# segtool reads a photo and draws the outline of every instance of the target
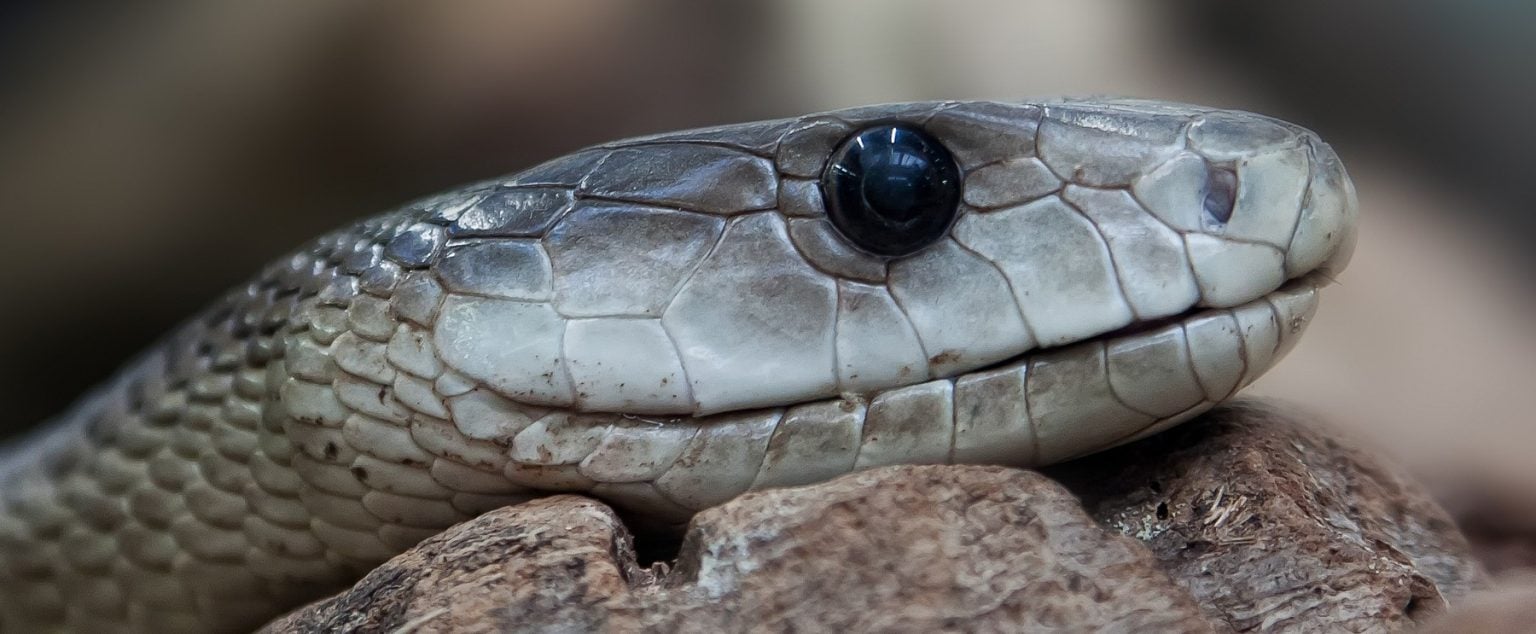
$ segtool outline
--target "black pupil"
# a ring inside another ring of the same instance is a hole
[[[910,254],[941,239],[955,218],[960,198],[960,172],[950,152],[934,138],[916,127],[899,124],[886,124],[864,129],[843,142],[831,156],[823,177],[822,187],[829,217],[844,237],[863,250],[882,256],[898,256]]]

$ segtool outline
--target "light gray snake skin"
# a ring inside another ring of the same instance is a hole
[[[0,618],[4,631],[223,631],[247,629],[345,584],[422,539],[479,513],[553,492],[588,493],[652,520],[675,523],[748,490],[816,482],[854,470],[898,463],[1048,464],[1128,442],[1187,420],[1249,384],[1291,348],[1316,307],[1318,281],[1347,258],[1357,212],[1353,189],[1333,151],[1307,130],[1252,114],[1146,101],[1100,100],[1020,104],[957,102],[888,105],[627,140],[577,152],[517,174],[425,199],[322,238],[273,265],[182,327],[54,422],[0,454]],[[866,123],[909,121],[946,144],[965,175],[961,213],[945,239],[909,257],[880,259],[852,248],[826,219],[817,180],[835,144]],[[1202,206],[1221,172],[1237,177],[1230,222],[1214,222]]]

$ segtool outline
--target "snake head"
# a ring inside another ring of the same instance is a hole
[[[594,459],[578,451],[644,418],[684,437],[704,424],[722,439],[783,443],[747,453],[763,470],[754,480],[676,495],[712,501],[749,486],[813,481],[820,461],[826,474],[885,462],[990,462],[1045,464],[1134,439],[1193,417],[1256,379],[1293,345],[1315,309],[1318,280],[1346,262],[1355,224],[1355,193],[1333,150],[1306,129],[1257,115],[1148,101],[1061,100],[1027,104],[982,101],[894,104],[618,141],[424,200],[376,222],[383,254],[353,268],[373,314],[388,316],[375,334],[337,341],[330,352],[351,375],[369,376],[372,359],[386,359],[395,416],[416,416],[453,436],[510,444],[512,460],[539,473],[517,481],[548,488],[548,469]],[[390,400],[360,386],[335,392],[355,409]],[[661,431],[645,431],[621,446],[648,448],[632,460],[651,464]],[[796,425],[843,438],[794,441]]]
[[[841,394],[864,394],[959,375],[1025,355],[1207,308],[1240,307],[1345,256],[1354,221],[1354,192],[1333,151],[1310,132],[1266,117],[1153,102],[1062,101],[1039,104],[976,102],[890,105],[633,139],[581,151],[514,176],[430,201],[436,224],[422,229],[448,242],[432,267],[447,299],[431,321],[438,350],[451,368],[522,403],[594,411],[689,415],[793,404]],[[870,226],[839,221],[828,209],[879,206],[882,194],[898,216],[890,231],[902,232],[900,214],[933,220],[898,253],[879,253],[859,234]],[[900,129],[942,152],[951,172],[934,176],[931,157],[888,144],[883,131]],[[856,166],[841,148],[868,145]]]

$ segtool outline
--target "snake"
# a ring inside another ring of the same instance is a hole
[[[879,105],[635,138],[589,147],[521,171],[426,197],[328,234],[281,258],[186,322],[56,418],[0,449],[0,627],[5,631],[243,631],[341,588],[421,541],[487,511],[562,492],[596,497],[641,520],[671,526],[749,491],[809,484],[883,465],[957,463],[1036,468],[1159,434],[1230,398],[1286,355],[1314,315],[1319,293],[1350,258],[1358,212],[1355,190],[1334,150],[1308,129],[1254,113],[1147,100],[1056,98],[1031,102],[953,101]]]

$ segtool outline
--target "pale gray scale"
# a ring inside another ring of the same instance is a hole
[[[838,282],[838,312],[836,350],[839,389],[845,392],[861,392],[926,380],[929,376],[929,363],[922,344],[912,324],[884,286],[863,284],[844,280]]]
[[[198,460],[201,475],[207,484],[217,489],[219,494],[230,494],[237,498],[249,482],[248,469],[244,463],[249,454],[241,455],[231,458],[216,450],[203,453]],[[215,494],[210,501],[211,505],[232,504],[231,500],[228,496]],[[100,473],[95,476],[102,483],[103,491],[113,496],[122,493],[108,488],[108,480]],[[233,517],[224,516],[228,527],[236,527],[239,523],[239,516]],[[110,456],[113,452],[103,452],[103,457]],[[243,509],[244,504],[240,501],[239,506]],[[254,448],[254,442],[247,445]]]
[[[433,345],[430,332],[401,323],[386,345],[386,355],[390,363],[399,370],[427,379],[435,379],[442,374],[444,367]]]
[[[1229,241],[1217,236],[1191,233],[1185,236],[1186,247],[1201,293],[1201,304],[1210,307],[1229,307],[1244,303],[1252,298],[1279,287],[1285,279],[1285,254],[1275,247],[1267,244]]]
[[[1001,367],[965,375],[956,379],[954,390],[954,409],[955,425],[952,456],[953,462],[969,464],[995,464],[1029,466],[1038,464],[1036,438],[1032,420],[1029,415],[1027,399],[1019,397],[1025,393],[1028,371],[1028,363],[1011,363]]]
[[[1182,325],[1174,324],[1151,332],[1117,338],[1107,342],[1106,351],[1109,382],[1113,392],[1122,403],[1140,412],[1159,418],[1174,416],[1207,399],[1189,357],[1189,348]]]
[[[718,244],[668,307],[661,321],[677,345],[692,388],[698,414],[770,405],[811,395],[826,396],[835,392],[837,383],[834,365],[834,325],[836,317],[836,282],[808,265],[791,244],[784,220],[776,214],[754,214],[733,220]],[[769,301],[740,301],[744,297],[773,298]]]
[[[929,370],[932,376],[946,376],[966,368],[972,368],[1002,360],[1033,347],[1034,341],[1004,276],[993,264],[948,239],[912,256],[893,262],[890,267],[889,289],[910,321],[928,357]]]
[[[592,452],[579,463],[580,473],[600,483],[632,483],[651,482],[667,472],[699,431],[699,424],[695,421],[650,421],[634,418],[621,418],[608,429]]]
[[[1238,325],[1238,332],[1243,341],[1243,355],[1246,362],[1246,369],[1239,385],[1245,386],[1252,383],[1278,359],[1280,348],[1279,332],[1281,328],[1280,320],[1273,307],[1267,302],[1262,301],[1248,303],[1234,309],[1233,313]]]
[[[450,246],[435,268],[446,289],[452,293],[461,293],[506,299],[534,301],[549,301],[553,293],[553,266],[542,245],[537,240],[503,239],[476,239]]]
[[[452,421],[457,430],[467,438],[491,442],[508,443],[542,415],[542,410],[534,409],[486,390],[475,390],[465,394],[447,399],[447,405],[452,417],[444,417]]]
[[[1189,147],[1216,161],[1236,161],[1260,152],[1276,149],[1280,146],[1294,144],[1302,130],[1281,121],[1254,115],[1235,116],[1219,112],[1202,113],[1188,131]]]
[[[328,384],[336,378],[337,374],[336,360],[328,352],[328,348],[320,345],[308,336],[294,336],[288,338],[285,351],[286,370],[294,377],[314,384]]]
[[[578,188],[577,196],[667,207],[725,215],[773,208],[777,200],[777,180],[773,164],[765,158],[717,146],[681,143],[670,143],[613,151]]]
[[[1185,130],[1189,123],[1188,118],[1125,113],[1092,108],[1079,104],[1047,105],[1038,132],[1038,151],[1041,158],[1063,180],[1096,187],[1126,186],[1138,175],[1165,161],[1183,148]]]
[[[599,484],[583,475],[575,465],[551,466],[510,462],[504,468],[503,477],[514,484],[546,494],[562,492],[589,493]]]
[[[267,521],[259,516],[247,517],[243,525],[243,530],[250,536],[257,547],[287,556],[306,559],[323,557],[326,547],[313,535],[306,532],[292,530],[288,527]],[[161,551],[157,554],[168,562],[175,554],[174,544],[164,543],[145,546]],[[166,598],[170,599],[180,595],[180,592],[170,594]],[[154,533],[145,533],[144,538],[153,537]]]
[[[1310,284],[1297,288],[1287,287],[1267,297],[1277,316],[1279,324],[1279,344],[1274,356],[1275,361],[1282,359],[1295,347],[1306,328],[1310,323],[1318,307],[1318,290]]]
[[[1117,112],[1135,116],[1162,115],[1181,117],[1193,117],[1222,112],[1198,105],[1161,101],[1131,97],[1109,97],[1092,99],[1072,98],[1061,98],[1048,101],[1045,105],[1058,104],[1068,104],[1079,108],[1101,111]]]
[[[313,425],[339,428],[345,421],[351,411],[343,405],[335,391],[331,390],[329,385],[321,385],[298,380],[289,380],[281,386],[281,396],[288,414],[294,419]]]
[[[549,303],[511,300],[450,294],[445,301],[434,331],[434,344],[446,366],[509,397],[534,405],[571,406],[576,400],[562,351],[562,343],[567,322]],[[485,337],[492,328],[502,345],[485,346]]]
[[[397,495],[380,491],[371,491],[361,495],[361,501],[364,508],[387,525],[393,525],[440,530],[470,518],[469,515],[455,508],[449,500],[434,500],[408,496]],[[381,526],[379,532],[382,533],[388,526]],[[389,550],[398,550],[397,546]],[[420,471],[415,474],[420,478]]]
[[[238,494],[229,493],[207,484],[197,484],[187,487],[187,509],[205,525],[223,530],[218,538],[226,541],[217,546],[220,553],[232,553],[222,559],[231,560],[238,560],[246,545],[240,531],[247,513],[246,500]],[[220,557],[208,556],[203,559],[220,559]]]
[[[979,167],[1034,158],[1037,132],[1043,109],[1034,105],[991,102],[970,102],[949,105],[939,110],[923,127],[945,141],[966,174],[968,201]],[[1028,189],[1038,188],[1039,180],[1031,180]],[[998,188],[1000,193],[1011,188]]]
[[[615,417],[610,415],[589,415],[558,411],[540,418],[518,433],[512,440],[508,454],[512,462],[521,465],[549,467],[578,465],[594,451],[614,422]]]
[[[862,436],[854,470],[897,464],[942,464],[950,462],[954,436],[953,383],[947,380],[938,380],[885,391],[870,401],[862,428]]]
[[[369,379],[344,375],[333,382],[332,387],[340,401],[352,411],[364,413],[374,417],[398,424],[407,424],[412,416],[412,412],[393,397],[390,381],[374,381]]]
[[[862,439],[862,428],[866,413],[866,404],[857,401],[835,400],[800,405],[789,409],[778,424],[769,441],[751,489],[800,485],[823,481],[851,471],[857,459]]]
[[[1236,164],[1238,188],[1231,216],[1220,235],[1231,239],[1264,243],[1280,249],[1287,248],[1295,231],[1304,195],[1308,188],[1311,169],[1309,152],[1305,146],[1293,145],[1258,154],[1250,154],[1238,160]]]
[[[1143,320],[1159,318],[1182,312],[1195,304],[1200,296],[1181,236],[1143,209],[1127,191],[1094,189],[1071,185],[1064,190],[1063,199],[1085,215],[1093,223],[1108,245],[1122,289],[1137,318]]]
[[[1041,106],[1069,106],[1082,112],[1107,113],[1130,117],[1157,118],[1175,118],[1193,120],[1209,114],[1227,112],[1223,110],[1192,104],[1133,98],[1109,98],[1105,99],[1065,98],[1045,101]],[[1257,116],[1250,113],[1241,113],[1248,116]]]
[[[618,417],[610,414],[581,414],[560,410],[556,410],[533,422],[513,438],[508,449],[504,454],[507,459],[502,471],[508,480],[522,486],[543,490],[588,490],[595,482],[580,473],[579,466],[598,446]]]
[[[660,316],[678,289],[716,243],[725,228],[726,220],[710,215],[651,207],[605,203],[581,205],[553,228],[544,240],[554,269],[554,304],[561,314],[571,318],[619,315]]]
[[[396,289],[391,301],[393,313],[403,319],[408,320],[422,326],[429,327],[434,324],[441,306],[447,294],[435,276],[425,271],[414,271],[407,274]]]
[[[307,328],[306,332],[321,344],[329,345],[350,328],[347,324],[347,310],[337,305],[326,305],[316,300],[307,304],[301,304],[302,315],[298,316]]]
[[[693,406],[691,388],[677,349],[658,319],[598,318],[571,320],[565,332],[564,349],[576,395],[577,407],[584,410],[623,412],[635,414],[663,414],[691,410]]]
[[[1209,186],[1211,165],[1202,157],[1192,152],[1178,152],[1167,160],[1142,174],[1131,183],[1131,190],[1144,207],[1170,227],[1180,232],[1196,232],[1205,230],[1211,226],[1211,221],[1204,212],[1204,203]]]
[[[385,344],[364,340],[352,331],[348,331],[339,336],[330,349],[329,354],[339,368],[351,374],[371,380],[378,384],[390,384],[395,377],[396,371],[388,361]]]
[[[402,426],[360,414],[352,414],[344,423],[342,428],[343,438],[360,452],[379,459],[404,464],[424,464],[432,461],[434,456],[419,445],[413,437],[411,426]],[[282,489],[276,489],[269,485],[264,485],[265,489],[275,492],[291,493],[296,492],[297,488],[291,488],[292,482]]]
[[[338,528],[354,531],[371,533],[383,523],[367,511],[355,496],[334,494],[315,484],[316,481],[328,482],[323,473],[310,473],[305,470],[321,463],[310,461],[297,461],[293,467],[310,485],[300,490],[299,495],[305,506],[310,509],[314,520],[322,521]],[[321,539],[334,548],[334,542],[320,535]]]
[[[394,398],[402,405],[414,411],[436,418],[444,418],[452,416],[444,400],[436,392],[432,383],[428,381],[402,372],[398,373],[392,385]]]
[[[798,121],[784,136],[775,158],[775,165],[783,176],[805,179],[819,179],[828,158],[839,143],[853,132],[854,128],[848,123],[834,119],[819,117],[808,117]]]
[[[439,458],[451,460],[475,468],[490,471],[499,471],[505,468],[509,462],[503,444],[472,439],[461,433],[452,422],[416,415],[409,426],[411,440],[421,449]]]
[[[445,369],[434,383],[434,388],[445,397],[455,396],[469,392],[479,387],[471,379],[449,369]]]
[[[790,237],[802,256],[814,266],[833,275],[843,278],[874,283],[885,282],[887,271],[887,260],[860,251],[855,247],[847,243],[845,238],[825,218],[791,218],[789,222]]]
[[[1122,327],[1132,322],[1133,315],[1117,280],[1108,246],[1092,223],[1082,214],[1054,196],[1022,206],[981,214],[970,214],[960,219],[954,230],[955,239],[997,266],[1007,277],[1024,317],[1041,346],[1058,345]]]
[[[361,337],[378,342],[386,342],[395,330],[397,322],[390,313],[388,300],[372,296],[359,296],[353,298],[347,310],[348,324],[351,330]]]
[[[455,492],[488,495],[510,495],[531,493],[527,489],[511,484],[498,472],[490,472],[460,464],[449,460],[436,460],[431,462],[430,475],[434,481]]]
[[[448,227],[449,238],[482,237],[537,237],[543,235],[560,216],[571,208],[575,197],[571,188],[548,186],[501,187],[483,195],[467,206]]]
[[[1353,186],[1336,154],[1327,144],[1316,143],[1312,146],[1314,154],[1311,184],[1304,198],[1296,230],[1287,249],[1286,274],[1292,278],[1323,266],[1337,270],[1342,268],[1353,251],[1354,231],[1358,206]]]
[[[1102,341],[1092,343],[1044,353],[1032,360],[1028,373],[1025,394],[1037,437],[1039,461],[1043,464],[1055,463],[1078,455],[1088,448],[1103,448],[1124,437],[1126,429],[1139,429],[1156,421],[1155,417],[1130,409],[1111,391]]]
[[[654,481],[657,489],[668,498],[694,510],[709,508],[730,499],[751,488],[766,456],[770,440],[784,414],[783,410],[759,410],[747,412],[716,415],[702,420],[698,430],[667,471]]]
[[[998,162],[985,164],[971,170],[965,177],[964,199],[967,204],[982,209],[992,209],[1023,204],[1060,191],[1063,183],[1039,158],[1025,157],[1006,159]]]
[[[1208,400],[1213,402],[1226,399],[1235,392],[1246,369],[1244,346],[1236,320],[1229,312],[1222,311],[1198,316],[1184,323],[1184,335],[1188,345],[1193,368]]]
[[[280,464],[264,451],[259,451],[252,454],[250,461],[252,472],[252,480],[262,492],[278,496],[291,497],[297,493],[304,483],[286,464]],[[274,516],[262,515],[271,521],[287,525],[295,525],[303,519],[290,519],[290,517],[280,513]],[[140,509],[137,505],[140,500],[133,500],[135,514],[141,522],[149,522],[137,513]],[[156,505],[171,502],[167,500],[145,500]]]

